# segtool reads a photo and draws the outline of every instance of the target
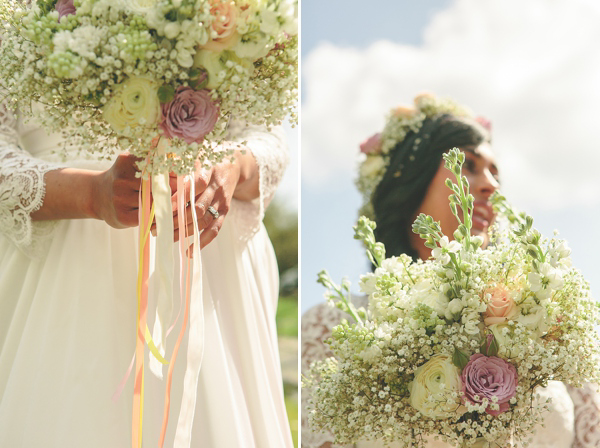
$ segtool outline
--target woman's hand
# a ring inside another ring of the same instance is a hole
[[[204,170],[201,164],[197,162],[194,174],[195,190],[195,198],[190,201],[190,186],[188,182],[185,186],[185,200],[188,205],[185,211],[185,223],[188,235],[193,232],[193,219],[191,206],[195,206],[198,222],[198,227],[201,232],[200,239],[201,248],[203,248],[216,238],[230,209],[232,198],[243,200],[250,200],[259,196],[258,176],[258,168],[253,156],[248,151],[244,154],[236,150],[231,158]],[[176,178],[173,174],[170,179],[171,188],[174,193],[172,199],[174,218],[174,240],[178,241],[183,229],[180,229],[177,217],[177,183]],[[155,233],[155,225],[151,230]]]
[[[92,205],[95,217],[103,220],[112,227],[120,229],[138,226],[139,192],[141,185],[141,179],[135,176],[139,171],[135,163],[138,159],[126,153],[118,156],[111,168],[98,174],[96,178]]]
[[[111,168],[105,171],[97,171],[73,168],[64,168],[50,171],[44,175],[45,189],[44,203],[38,210],[31,214],[33,220],[80,219],[85,218],[100,219],[106,221],[110,226],[120,229],[138,225],[138,198],[141,180],[135,176],[138,171],[135,164],[137,159],[128,154],[120,154]]]

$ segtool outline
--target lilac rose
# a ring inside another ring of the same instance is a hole
[[[189,144],[195,142],[199,143],[214,128],[219,116],[219,108],[211,99],[209,91],[205,90],[194,91],[191,87],[179,86],[176,91],[174,99],[170,102],[162,105],[162,117],[159,127],[163,130],[165,135],[169,138],[179,137]]]
[[[59,16],[59,20],[64,16],[66,16],[71,15],[76,13],[76,9],[74,5],[74,1],[72,0],[58,0],[55,6],[55,10],[58,12]]]
[[[470,360],[464,368],[461,375],[462,385],[465,400],[475,404],[481,403],[485,397],[492,403],[492,397],[497,397],[499,408],[498,410],[492,410],[489,405],[486,411],[488,414],[496,416],[510,409],[509,400],[515,396],[518,380],[516,368],[505,360],[494,356],[488,356],[478,353],[471,356]]]

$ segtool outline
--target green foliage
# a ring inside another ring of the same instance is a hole
[[[276,314],[276,323],[278,336],[298,337],[298,305],[297,296],[280,296]]]
[[[292,268],[298,268],[298,219],[297,212],[288,210],[278,201],[273,201],[267,210],[263,221],[274,247],[279,267],[279,271],[280,275]]]

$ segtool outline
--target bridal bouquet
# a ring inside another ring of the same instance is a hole
[[[454,149],[444,156],[446,167],[456,175],[456,183],[446,180],[451,189],[450,206],[460,224],[451,242],[431,216],[420,215],[412,227],[432,250],[432,260],[414,262],[407,256],[385,258],[385,248],[373,238],[374,223],[363,217],[355,228],[357,237],[365,243],[376,271],[361,277],[361,290],[369,296],[368,310],[356,308],[347,298],[349,287],[346,282],[336,286],[325,272],[320,273],[320,282],[330,289],[329,298],[354,318],[354,325],[344,321],[334,329],[330,345],[336,357],[314,364],[303,385],[312,393],[310,421],[315,428],[332,430],[338,443],[348,443],[363,439],[376,439],[421,448],[427,439],[436,438],[458,446],[503,446],[510,438],[525,441],[548,407],[547,403],[536,400],[536,388],[553,379],[575,385],[600,381],[600,350],[597,330],[600,320],[598,306],[590,296],[588,283],[571,264],[567,243],[555,238],[545,240],[533,226],[531,217],[513,212],[501,195],[495,194],[492,200],[496,209],[510,220],[510,225],[503,231],[496,229],[491,246],[483,250],[481,238],[470,234],[474,197],[469,194],[467,179],[460,174],[465,155]]]
[[[191,198],[195,198],[194,183],[188,176],[199,163],[209,166],[232,154],[218,145],[224,141],[231,117],[250,124],[270,126],[281,123],[288,114],[294,122],[297,97],[297,0],[37,0],[24,7],[22,0],[5,0],[0,3],[0,16],[3,26],[0,54],[0,83],[10,104],[26,117],[34,115],[47,130],[64,134],[62,154],[66,159],[78,150],[102,159],[126,151],[140,159],[138,166],[141,172],[139,270],[137,282],[138,307],[136,337],[132,446],[140,448],[142,444],[144,349],[146,343],[152,353],[149,369],[162,378],[162,366],[169,363],[164,418],[160,442],[163,446],[169,412],[169,398],[173,366],[189,318],[190,323],[187,366],[182,404],[176,435],[177,446],[189,446],[198,377],[203,351],[203,315],[198,226],[195,207],[190,207],[194,225],[193,263],[186,257],[185,194],[184,181],[189,180]],[[170,360],[165,359],[166,338],[179,316],[171,323],[174,261],[172,255],[173,221],[169,172],[177,173],[178,219],[184,234],[180,237],[181,271],[181,291],[180,310],[185,309],[179,336]],[[154,331],[147,328],[149,262],[154,258],[160,277]],[[150,257],[149,228],[155,220],[157,228],[156,256]],[[129,371],[119,387],[121,391],[133,366],[133,359]],[[34,104],[45,106],[40,114]]]
[[[179,174],[187,174],[199,158],[207,162],[222,160],[224,153],[213,149],[224,137],[229,118],[233,116],[250,124],[278,125],[289,113],[294,120],[297,95],[297,2],[293,0],[36,0],[31,7],[24,8],[19,0],[2,1],[0,13],[4,26],[0,56],[0,79],[13,105],[18,104],[21,113],[32,114],[28,105],[34,100],[47,106],[38,118],[50,131],[63,132],[65,144],[106,158],[108,148],[119,148],[143,159],[139,166],[146,173],[175,171]],[[155,150],[159,138],[168,141],[168,150]]]

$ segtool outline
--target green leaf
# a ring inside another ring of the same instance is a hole
[[[158,95],[159,101],[163,104],[167,103],[173,100],[175,95],[175,89],[173,86],[165,84],[161,86],[158,90]]]
[[[455,349],[452,358],[453,364],[457,367],[462,370],[466,366],[469,361],[469,357],[463,352],[455,347]]]

